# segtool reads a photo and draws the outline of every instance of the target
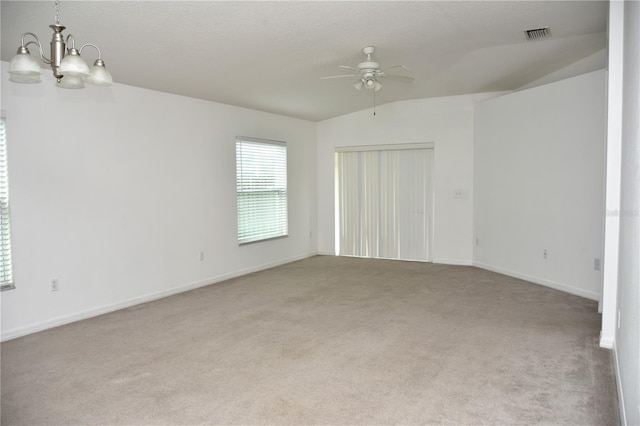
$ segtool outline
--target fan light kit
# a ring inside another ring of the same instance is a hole
[[[353,77],[357,77],[356,81],[353,85],[355,89],[360,90],[364,88],[368,90],[379,91],[382,87],[381,79],[385,78],[402,80],[407,81],[412,81],[415,79],[407,76],[387,74],[387,71],[394,69],[407,71],[410,69],[403,65],[397,65],[385,68],[381,68],[379,63],[374,61],[372,57],[375,50],[375,46],[367,46],[361,50],[366,57],[366,61],[362,62],[355,67],[343,65],[339,65],[339,68],[345,69],[353,71],[353,73],[341,75],[323,77],[320,79],[346,78]]]
[[[59,0],[55,0],[55,24],[49,26],[53,31],[51,43],[51,57],[47,58],[44,54],[41,42],[35,34],[27,32],[22,35],[21,44],[17,51],[17,55],[11,60],[9,67],[9,81],[29,84],[41,82],[42,70],[38,61],[29,54],[28,45],[36,45],[39,50],[41,60],[52,67],[53,74],[57,81],[56,85],[63,88],[74,89],[84,88],[86,83],[95,85],[106,86],[112,84],[112,76],[106,68],[99,48],[93,44],[85,44],[77,50],[75,46],[75,38],[70,33],[65,39],[62,32],[67,27],[60,25],[59,12]],[[98,57],[91,69],[80,55],[85,47],[94,47],[98,53]],[[24,43],[29,36],[35,39]]]

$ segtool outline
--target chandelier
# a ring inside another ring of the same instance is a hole
[[[21,44],[10,63],[8,71],[10,75],[9,80],[13,82],[31,84],[41,82],[42,69],[38,60],[30,55],[29,46],[33,45],[37,46],[42,61],[51,66],[58,87],[73,89],[80,89],[85,87],[85,83],[102,86],[106,86],[112,84],[112,76],[106,68],[99,48],[93,44],[85,44],[76,50],[74,37],[71,33],[65,39],[62,32],[67,27],[60,25],[59,8],[59,0],[55,0],[55,24],[49,26],[53,31],[51,42],[51,55],[48,59],[44,54],[42,45],[37,36],[30,32],[24,33],[21,38]],[[97,50],[98,58],[90,69],[80,55],[86,47],[91,47]],[[27,41],[30,37],[34,39]]]

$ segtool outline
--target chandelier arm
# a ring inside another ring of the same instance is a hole
[[[98,59],[101,59],[101,52],[99,48],[95,45],[91,43],[85,43],[79,50],[80,55],[85,47],[92,47],[96,49],[98,53]]]
[[[73,34],[68,34],[65,40],[65,44],[67,45],[69,44],[69,40],[71,40],[71,47],[69,48],[74,49],[75,47],[75,36],[74,38]]]
[[[41,60],[47,64],[51,64],[52,60],[48,58],[44,55],[43,49],[41,43],[38,38],[35,34],[30,32],[27,32],[22,35],[21,39],[21,43],[22,47],[27,47],[32,44],[38,46],[41,59]],[[25,37],[28,37],[26,36],[32,36],[35,40],[28,41],[25,45]]]

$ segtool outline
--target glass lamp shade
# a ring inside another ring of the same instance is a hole
[[[353,85],[356,90],[361,90],[363,88],[364,82],[363,84],[362,80],[359,80]]]
[[[373,87],[375,91],[379,91],[382,87],[382,84],[380,82],[376,81],[374,87]]]
[[[11,81],[16,83],[29,84],[33,84],[40,83],[41,81],[41,75],[39,74],[10,74],[9,79]]]
[[[85,81],[90,84],[102,86],[106,86],[111,85],[113,81],[112,76],[108,70],[106,70],[104,63],[101,59],[97,59],[90,70],[89,76],[85,78]]]
[[[82,77],[78,76],[70,75],[65,75],[60,81],[56,83],[57,87],[68,89],[81,89],[85,87]]]
[[[21,83],[26,83],[28,84],[41,82],[41,75],[42,71],[37,60],[28,53],[28,49],[24,52],[21,52],[14,56],[11,61],[9,67],[10,81]]]
[[[85,61],[80,57],[80,55],[72,50],[63,58],[58,68],[58,72],[62,75],[67,76],[72,76],[87,77],[90,72],[89,68]]]
[[[366,88],[369,89],[374,88],[376,82],[375,79],[371,78],[367,78],[364,83]]]

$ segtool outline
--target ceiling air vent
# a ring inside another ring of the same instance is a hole
[[[551,37],[551,33],[549,27],[544,27],[542,28],[538,28],[534,29],[524,30],[527,40],[536,40]]]

